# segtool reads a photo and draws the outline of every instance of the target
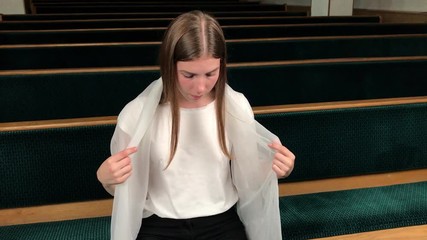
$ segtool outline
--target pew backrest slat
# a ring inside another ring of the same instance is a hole
[[[264,106],[284,104],[354,100],[418,96],[427,96],[427,80],[425,76],[427,63],[427,56],[422,57],[407,57],[364,59],[339,59],[324,61],[317,60],[234,64],[228,64],[228,82],[236,90],[245,94],[253,106]],[[160,76],[158,67],[151,67],[75,69],[12,71],[6,71],[0,72],[0,95],[2,99],[0,105],[2,122],[55,119],[61,118],[106,116],[117,115],[124,105],[135,97],[150,83]]]
[[[309,24],[267,25],[233,25],[223,27],[225,38],[229,40],[242,39],[272,38],[287,37],[329,36],[349,36],[372,35],[414,34],[423,34],[427,33],[427,23],[414,23],[410,24],[394,23],[372,23],[334,24]],[[166,27],[154,27],[152,28],[134,28],[96,29],[41,30],[13,30],[9,31],[5,30],[0,30],[0,44],[5,45],[18,44],[77,43],[112,42],[131,42],[154,41],[161,41]]]
[[[153,5],[137,6],[133,5],[119,5],[99,6],[40,6],[36,7],[35,12],[38,14],[61,13],[103,13],[126,12],[165,12],[171,10],[171,6]],[[238,4],[232,5],[218,5],[176,5],[172,7],[173,11],[184,12],[192,10],[215,11],[273,11],[286,10],[286,5],[269,5],[265,4],[253,5],[242,5]]]
[[[367,36],[339,37],[316,37],[295,39],[291,38],[283,39],[258,39],[227,41],[227,62],[231,63],[246,62],[294,60],[343,58],[358,57],[386,57],[409,56],[427,56],[427,34],[411,35]],[[0,70],[37,69],[72,68],[105,67],[118,67],[151,66],[158,65],[158,54],[161,42],[141,43],[104,43],[82,44],[10,45],[0,46]],[[258,54],[253,54],[252,49],[257,49]]]
[[[180,12],[156,12],[134,13],[120,13],[117,12],[113,13],[97,13],[89,14],[91,13],[83,14],[85,13],[63,14],[3,14],[3,21],[16,21],[43,20],[47,21],[54,20],[75,20],[82,19],[80,20],[99,19],[116,19],[131,18],[138,19],[158,17],[161,18],[174,18],[181,14]],[[216,17],[248,17],[265,16],[263,17],[272,16],[308,16],[307,12],[289,12],[280,10],[282,11],[252,11],[226,12],[222,11],[216,12],[210,12]]]
[[[104,19],[100,20],[67,20],[45,21],[24,21],[10,22],[6,21],[0,22],[0,30],[28,30],[81,29],[133,28],[154,27],[167,27],[174,18],[163,18],[155,17],[157,18],[137,19],[113,19],[109,20]],[[221,26],[238,25],[265,25],[288,24],[315,24],[338,23],[380,23],[380,16],[336,16],[302,17],[264,17],[216,17]]]

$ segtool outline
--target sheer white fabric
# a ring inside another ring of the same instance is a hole
[[[226,129],[233,147],[232,173],[233,181],[239,196],[239,200],[237,204],[237,211],[245,226],[249,240],[282,240],[278,199],[278,187],[276,175],[272,169],[272,160],[275,152],[269,148],[268,144],[274,141],[280,141],[277,137],[255,121],[249,104],[242,94],[236,92],[227,86],[225,94],[226,120]],[[131,156],[133,167],[133,172],[126,182],[116,186],[113,207],[111,227],[111,240],[127,240],[136,239],[141,225],[148,186],[149,175],[150,137],[150,126],[162,93],[162,80],[158,79],[149,85],[139,96],[128,104],[119,115],[118,122],[111,144],[111,150],[112,154],[131,146],[138,146],[138,152]],[[242,106],[242,100],[248,104]]]

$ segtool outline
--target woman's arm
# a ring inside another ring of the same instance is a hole
[[[131,148],[128,148],[117,153],[112,155],[103,162],[97,171],[97,178],[102,184],[106,191],[112,195],[114,195],[115,185],[125,182],[132,173],[132,168],[131,161],[129,155],[135,153],[137,150],[136,146]]]

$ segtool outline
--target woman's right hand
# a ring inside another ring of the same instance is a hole
[[[114,186],[121,183],[125,182],[132,173],[132,168],[131,161],[129,155],[135,153],[137,150],[136,146],[131,148],[128,148],[113,155],[106,159],[97,170],[97,177],[104,187],[109,193],[113,195],[114,191]]]

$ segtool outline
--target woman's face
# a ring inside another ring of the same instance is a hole
[[[206,56],[204,56],[197,59],[189,61],[178,61],[177,64],[178,88],[180,93],[178,97],[178,103],[180,107],[187,108],[195,108],[205,106],[214,100],[214,95],[212,94],[212,90],[217,82],[219,77],[220,67],[220,59]]]

